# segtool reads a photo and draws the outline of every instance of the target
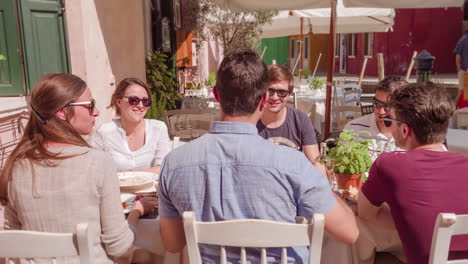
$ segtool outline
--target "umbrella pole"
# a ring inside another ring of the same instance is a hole
[[[330,136],[331,114],[331,91],[333,83],[334,54],[335,50],[334,46],[335,42],[335,26],[336,10],[337,0],[331,0],[331,8],[330,25],[329,38],[328,57],[327,78],[326,99],[325,104],[326,102],[325,115],[325,125],[324,138],[326,139]]]

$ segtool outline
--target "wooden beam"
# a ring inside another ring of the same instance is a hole
[[[385,76],[384,69],[384,58],[382,53],[377,53],[378,71],[378,77],[379,81],[381,81],[383,80]]]
[[[414,65],[414,59],[417,55],[417,51],[414,51],[412,57],[407,71],[406,78],[405,80],[408,81],[410,77],[412,69]]]

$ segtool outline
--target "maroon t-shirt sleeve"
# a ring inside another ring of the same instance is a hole
[[[373,164],[369,172],[369,176],[365,183],[361,186],[361,191],[369,201],[369,202],[375,206],[380,206],[383,202],[387,201],[387,196],[389,189],[388,183],[385,183],[385,176],[381,172],[379,175],[379,170],[382,158],[384,158],[382,153]]]

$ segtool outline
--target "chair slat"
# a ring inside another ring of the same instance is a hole
[[[261,250],[261,264],[267,264],[267,259],[266,250],[267,249],[263,248]]]
[[[245,247],[241,247],[241,264],[247,264],[247,260]]]
[[[220,263],[222,264],[226,264],[227,262],[226,250],[224,246],[221,246],[220,249]]]
[[[282,248],[281,259],[281,264],[287,264],[287,248],[282,247],[284,248]]]
[[[434,228],[433,232],[431,248],[429,260],[429,264],[468,264],[468,259],[447,261],[448,257],[450,248],[451,237],[454,235],[468,234],[468,215],[458,215],[450,213],[439,213]]]

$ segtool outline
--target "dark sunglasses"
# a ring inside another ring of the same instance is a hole
[[[279,97],[283,98],[289,95],[290,93],[290,91],[288,90],[278,89],[268,88],[269,96],[273,96],[276,93]]]
[[[93,115],[95,108],[95,101],[94,99],[90,101],[80,102],[69,103],[65,106],[83,106],[87,108],[88,108],[89,114],[92,115]]]
[[[386,112],[388,112],[390,108],[390,106],[386,103],[379,100],[374,97],[373,100],[373,106],[378,109],[381,109],[383,107]]]
[[[123,96],[123,98],[127,98],[130,105],[135,106],[137,106],[140,102],[141,101],[143,106],[146,107],[147,107],[151,106],[152,100],[148,98],[140,98],[136,96]]]
[[[394,122],[398,122],[403,123],[402,121],[394,119],[388,118],[383,118],[383,121],[386,128],[391,127],[393,121]]]

